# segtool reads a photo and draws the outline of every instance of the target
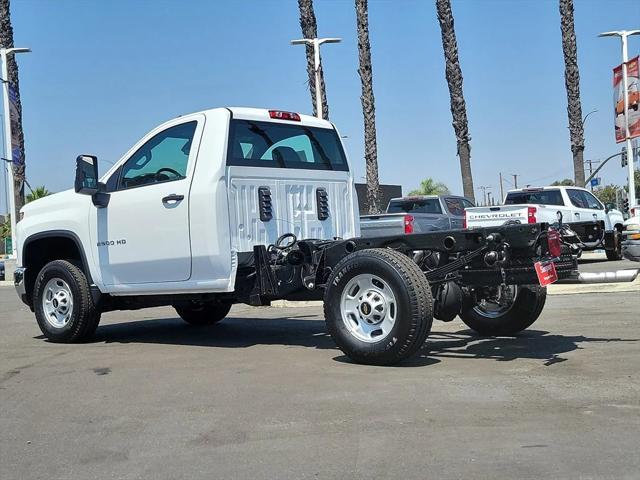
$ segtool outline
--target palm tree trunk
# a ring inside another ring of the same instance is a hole
[[[379,186],[375,116],[375,103],[372,80],[372,67],[368,23],[368,0],[355,0],[357,23],[359,62],[358,72],[360,76],[362,88],[361,100],[364,118],[364,131],[365,139],[364,143],[366,168],[367,198],[368,212],[371,214],[380,213]]]
[[[317,26],[316,19],[313,7],[313,0],[298,0],[298,4],[300,13],[300,22],[303,38],[311,39],[317,37]],[[313,107],[313,115],[317,117],[315,74],[314,55],[313,46],[306,44],[307,70],[309,79],[308,81]],[[322,109],[322,119],[329,120],[329,112],[322,66],[322,62],[320,62],[320,81]]]
[[[579,69],[577,59],[577,46],[574,28],[574,13],[573,0],[559,0],[559,7],[561,23],[562,42],[565,66],[565,82],[567,94],[567,109],[569,124],[571,147],[573,157],[575,184],[582,187],[585,183],[585,178],[583,154],[584,148],[584,135],[580,97],[579,80]]]
[[[18,113],[17,118],[12,119],[12,134],[17,136],[20,153],[19,157],[13,162],[13,169],[16,211],[20,210],[24,204],[24,188],[25,172],[24,149],[24,135],[22,125],[22,108],[20,98],[19,89],[18,68],[13,55],[9,55],[7,64],[9,85],[15,93],[17,98],[16,103]],[[14,48],[13,33],[10,16],[10,0],[0,0],[0,48]],[[11,152],[7,152],[7,156],[11,156]]]
[[[450,106],[453,119],[453,126],[457,141],[457,151],[460,161],[463,189],[464,196],[475,202],[473,181],[471,169],[470,140],[465,102],[463,92],[463,79],[458,56],[458,51],[450,0],[436,0],[437,15],[440,24],[445,63],[446,78],[450,95]]]

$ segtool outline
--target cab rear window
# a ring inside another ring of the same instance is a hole
[[[562,206],[564,203],[560,190],[540,190],[542,191],[520,192],[509,192],[505,200],[505,205],[533,204],[552,205]]]
[[[442,211],[439,199],[434,198],[432,199],[406,200],[392,200],[389,204],[387,211],[387,213],[415,213],[438,214],[442,214]]]
[[[227,165],[234,166],[250,166],[280,168],[348,171],[348,167],[343,149],[335,129],[311,127],[298,124],[292,125],[270,122],[264,122],[248,120],[231,120],[230,134],[227,161]]]

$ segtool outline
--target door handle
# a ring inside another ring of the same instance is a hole
[[[173,202],[178,202],[183,200],[184,199],[184,195],[172,194],[169,195],[162,198],[162,202],[165,204]]]

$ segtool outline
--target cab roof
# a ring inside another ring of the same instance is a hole
[[[231,112],[233,118],[236,119],[275,122],[289,124],[301,124],[323,128],[335,128],[331,122],[312,116],[286,110],[273,108],[269,109],[242,107],[221,107],[193,113],[201,113],[206,115],[209,112],[213,111],[226,110]],[[286,120],[271,118],[270,111],[274,111],[291,113],[295,113],[299,115],[301,121]]]

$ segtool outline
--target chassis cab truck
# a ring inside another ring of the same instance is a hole
[[[268,305],[274,299],[323,299],[328,330],[344,353],[359,363],[390,365],[410,356],[424,344],[434,317],[447,321],[459,315],[472,328],[484,334],[512,334],[531,325],[543,309],[546,293],[537,280],[533,263],[538,259],[554,265],[559,279],[578,279],[575,252],[561,234],[550,235],[547,223],[360,239],[354,179],[338,133],[332,123],[297,113],[247,108],[218,108],[176,118],[150,131],[99,179],[97,158],[85,154],[77,158],[75,188],[28,204],[21,211],[17,229],[19,266],[14,279],[20,298],[33,310],[40,329],[51,342],[77,342],[87,340],[95,332],[102,312],[165,305],[172,305],[182,319],[193,325],[213,324],[225,318],[233,304]]]

